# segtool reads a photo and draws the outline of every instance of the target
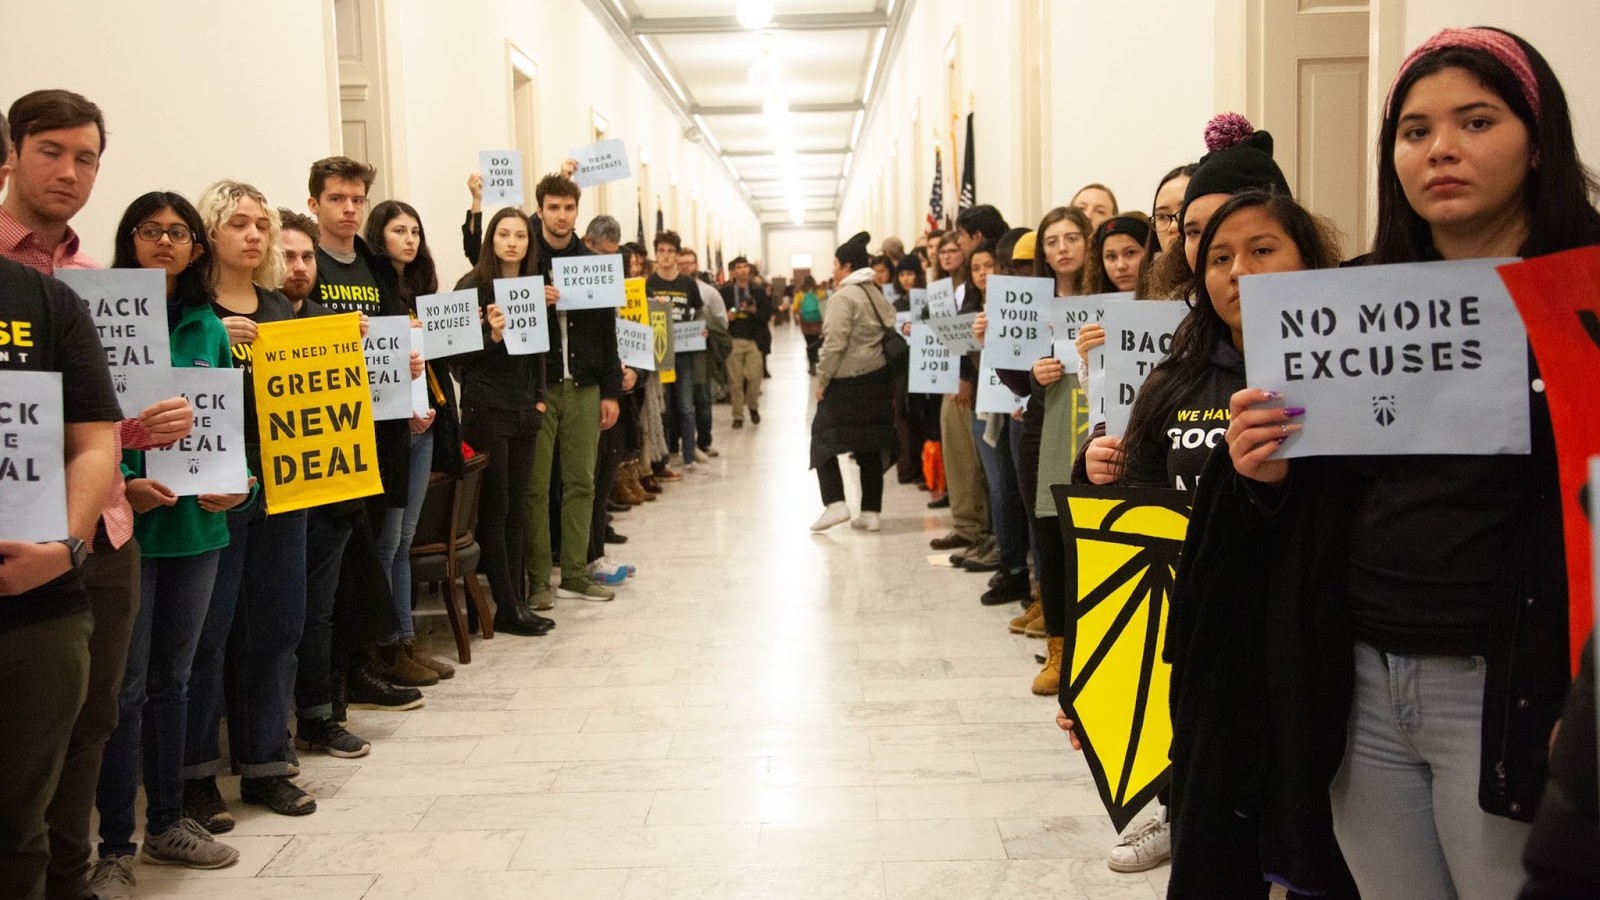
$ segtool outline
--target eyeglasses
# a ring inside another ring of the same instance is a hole
[[[1164,231],[1176,227],[1179,217],[1174,214],[1168,214],[1159,213],[1152,215],[1151,221],[1158,230]]]
[[[165,228],[155,223],[144,223],[134,228],[134,234],[141,240],[152,243],[159,242],[164,234],[174,244],[189,244],[193,239],[193,235],[188,227],[181,225],[175,225]]]
[[[1073,232],[1069,232],[1061,237],[1062,242],[1067,245],[1079,245],[1085,243],[1085,238],[1081,233]]]

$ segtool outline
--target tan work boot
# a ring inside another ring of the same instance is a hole
[[[386,677],[393,684],[406,687],[419,687],[437,684],[440,678],[437,672],[423,666],[405,654],[398,643],[376,648],[376,655],[378,659],[387,670]]]
[[[453,666],[446,662],[416,648],[414,641],[407,640],[402,642],[401,647],[402,653],[418,664],[436,673],[440,679],[448,679],[453,677],[455,673]]]
[[[1009,633],[1018,634],[1024,633],[1028,625],[1036,620],[1042,619],[1042,602],[1036,597],[1024,612],[1009,621]]]
[[[1042,614],[1039,617],[1029,622],[1024,628],[1022,633],[1025,637],[1042,639],[1048,637],[1045,619]]]
[[[1059,692],[1064,651],[1064,637],[1048,637],[1047,642],[1047,660],[1044,667],[1035,678],[1032,684],[1032,693],[1042,696],[1054,695]]]

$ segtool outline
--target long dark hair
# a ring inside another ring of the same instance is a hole
[[[1114,216],[1096,228],[1086,250],[1083,282],[1088,292],[1096,294],[1114,292],[1118,290],[1106,270],[1103,255],[1104,245],[1111,235],[1109,226],[1116,218],[1131,217],[1144,221],[1149,227],[1148,218],[1140,211],[1130,211]],[[1149,266],[1148,240],[1147,236],[1144,255],[1140,260],[1140,277]]]
[[[203,305],[211,303],[215,298],[213,279],[215,260],[209,236],[198,210],[183,195],[167,191],[153,191],[136,198],[125,211],[117,228],[111,268],[141,268],[136,252],[134,230],[149,217],[165,209],[172,210],[191,231],[193,246],[202,251],[176,279],[173,294],[185,305]]]
[[[1190,311],[1174,332],[1171,353],[1154,368],[1137,394],[1123,441],[1124,459],[1134,459],[1151,446],[1165,446],[1163,430],[1172,411],[1205,375],[1217,344],[1231,341],[1231,329],[1217,314],[1203,277],[1197,277],[1195,294]],[[1260,208],[1274,219],[1297,247],[1306,270],[1330,268],[1339,264],[1339,253],[1330,228],[1287,195],[1273,191],[1252,189],[1233,195],[1213,214],[1202,236],[1197,257],[1204,272],[1204,262],[1219,226],[1235,213],[1248,208]]]
[[[364,239],[377,255],[389,262],[384,231],[391,221],[401,215],[410,216],[418,224],[418,248],[416,257],[411,263],[404,265],[400,280],[401,295],[409,309],[414,307],[416,297],[435,293],[438,289],[437,269],[427,242],[425,228],[417,211],[410,204],[397,200],[385,200],[371,210],[365,229]]]
[[[1084,238],[1085,250],[1085,259],[1077,274],[1073,288],[1075,294],[1085,293],[1085,278],[1089,270],[1087,255],[1089,241],[1093,233],[1087,216],[1078,208],[1071,206],[1059,206],[1046,213],[1039,223],[1036,233],[1036,244],[1032,270],[1032,276],[1056,279],[1056,272],[1049,266],[1044,249],[1046,230],[1062,220],[1069,220]]]
[[[1198,171],[1199,163],[1188,163],[1174,168],[1165,174],[1159,181],[1156,189],[1152,196],[1150,230],[1146,243],[1146,256],[1141,271],[1141,281],[1157,257],[1161,253],[1158,232],[1154,219],[1157,200],[1162,189],[1170,182],[1180,177],[1191,178]]]
[[[978,287],[972,271],[972,259],[981,254],[986,254],[992,257],[994,261],[993,271],[989,277],[1005,274],[1000,269],[1000,258],[993,240],[985,239],[977,244],[967,256],[963,266],[963,282],[966,286],[961,312],[982,310],[986,291]]]
[[[1529,232],[1519,254],[1533,256],[1600,242],[1600,215],[1592,203],[1600,188],[1577,154],[1567,97],[1544,56],[1521,38],[1500,29],[1492,29],[1508,36],[1523,49],[1535,77],[1542,115],[1536,119],[1516,77],[1501,61],[1485,51],[1449,46],[1420,57],[1396,82],[1379,137],[1377,229],[1369,262],[1375,264],[1439,259],[1429,224],[1409,205],[1396,172],[1393,157],[1403,103],[1418,80],[1450,67],[1463,69],[1496,94],[1525,125],[1539,161],[1524,181],[1524,201],[1528,210]]]
[[[535,237],[534,224],[515,207],[506,207],[496,212],[484,227],[479,259],[471,270],[461,280],[457,287],[476,286],[482,291],[487,290],[492,298],[492,282],[500,276],[500,263],[494,251],[494,235],[499,223],[508,218],[519,217],[528,229],[529,237],[526,253],[519,266],[518,277],[523,277],[539,273],[538,242]]]

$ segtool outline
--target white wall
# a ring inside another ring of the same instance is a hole
[[[321,0],[278,0],[264,16],[255,8],[222,3],[142,4],[97,0],[72,4],[70,15],[63,4],[7,3],[0,32],[0,104],[7,108],[20,95],[40,88],[65,88],[81,93],[101,107],[107,120],[108,145],[91,199],[73,223],[91,255],[109,264],[115,226],[130,200],[150,190],[174,190],[194,200],[210,182],[226,177],[252,182],[277,204],[303,207],[307,163],[330,153],[330,99],[324,62],[324,8]]]
[[[779,228],[769,228],[766,235],[766,249],[762,261],[762,268],[769,278],[775,276],[791,278],[791,259],[796,254],[810,254],[813,258],[811,274],[820,281],[830,277],[832,273],[833,254],[839,243],[833,230],[829,228]]]

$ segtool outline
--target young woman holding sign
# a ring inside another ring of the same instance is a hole
[[[219,558],[230,541],[226,512],[249,499],[249,494],[180,496],[144,474],[144,452],[124,451],[123,469],[141,551],[141,600],[132,631],[122,685],[118,724],[106,744],[96,800],[99,813],[100,857],[91,873],[91,887],[132,884],[137,789],[142,771],[148,801],[143,853],[151,862],[218,869],[236,863],[239,851],[220,843],[194,821],[183,817],[183,761],[191,668],[214,587]],[[211,307],[214,258],[200,215],[184,197],[171,192],[151,192],[136,199],[126,210],[117,229],[112,268],[158,268],[166,271],[171,360],[174,367],[232,368],[228,332]]]
[[[221,554],[211,600],[194,662],[183,775],[185,814],[214,834],[232,829],[233,819],[215,784],[220,755],[218,728],[226,705],[232,752],[241,776],[241,798],[288,816],[315,812],[315,800],[288,779],[288,735],[283,714],[289,705],[284,674],[301,638],[306,608],[306,512],[299,511],[270,515],[258,501],[228,513],[229,544]],[[235,368],[243,368],[246,455],[252,471],[261,472],[261,443],[252,377],[253,347],[260,323],[294,319],[289,300],[272,287],[281,283],[286,266],[279,243],[280,218],[261,192],[250,185],[225,180],[209,187],[198,206],[215,253],[213,307],[228,332]],[[225,695],[223,671],[225,660],[230,670]]]
[[[1150,236],[1150,228],[1140,212],[1119,215],[1107,220],[1096,229],[1089,256],[1091,292],[1133,291],[1144,268],[1146,249]]]
[[[540,616],[527,606],[520,575],[525,522],[522,502],[532,475],[535,442],[541,424],[546,354],[511,355],[504,344],[505,312],[495,303],[494,280],[502,278],[519,278],[539,274],[538,252],[532,239],[528,220],[517,209],[505,207],[489,220],[477,265],[458,282],[455,289],[477,288],[483,318],[484,350],[456,358],[461,386],[462,434],[469,446],[490,456],[482,484],[476,533],[482,550],[481,568],[488,580],[497,609],[493,625],[498,631],[527,636],[542,636],[555,626],[553,620]]]
[[[1295,409],[1257,408],[1272,397],[1251,388],[1233,395],[1227,439],[1234,477],[1217,478],[1218,508],[1239,518],[1232,541],[1201,541],[1195,567],[1232,560],[1240,580],[1220,587],[1266,611],[1266,746],[1276,760],[1261,827],[1280,826],[1280,847],[1295,848],[1304,837],[1305,811],[1331,811],[1334,831],[1363,897],[1508,897],[1522,884],[1520,856],[1545,779],[1548,744],[1568,681],[1567,594],[1556,461],[1548,409],[1536,380],[1529,389],[1533,450],[1529,455],[1273,459],[1277,446],[1302,418]],[[1577,157],[1565,93],[1543,57],[1521,39],[1493,28],[1442,31],[1411,52],[1391,89],[1379,138],[1377,231],[1370,263],[1539,255],[1600,241],[1600,214],[1592,207],[1593,183]],[[1264,860],[1316,876],[1320,858]]]

